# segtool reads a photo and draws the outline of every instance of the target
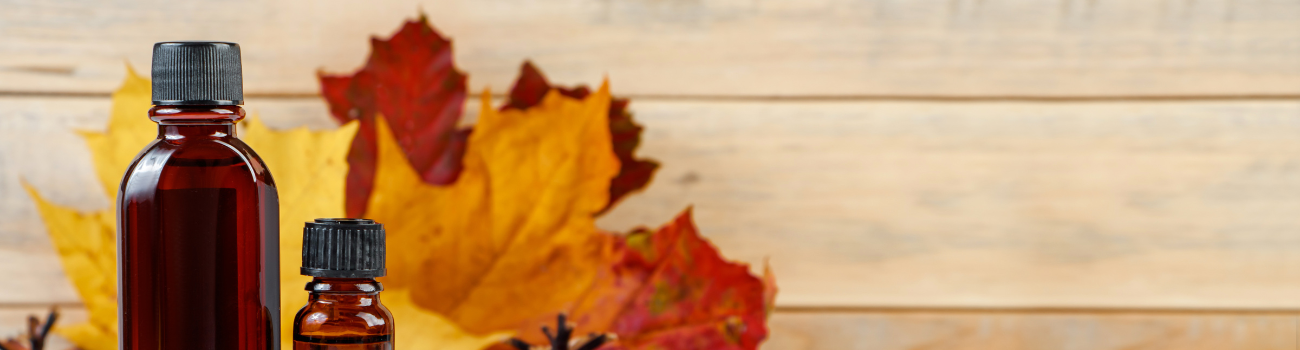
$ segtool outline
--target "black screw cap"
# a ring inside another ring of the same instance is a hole
[[[242,74],[240,49],[238,44],[229,42],[199,41],[156,42],[153,49],[152,70],[152,101],[156,105],[243,105]]]
[[[386,275],[385,260],[385,231],[383,225],[367,219],[318,219],[305,224],[303,241],[301,274],[315,277],[338,278],[369,278],[380,277]]]

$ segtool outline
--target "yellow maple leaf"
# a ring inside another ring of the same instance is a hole
[[[290,325],[294,315],[306,300],[305,284],[310,278],[299,275],[302,224],[315,218],[343,216],[344,177],[347,171],[346,155],[357,126],[351,123],[334,130],[309,131],[305,127],[287,131],[271,130],[253,116],[240,124],[245,128],[242,139],[258,152],[274,175],[280,199],[281,213],[281,286],[282,334],[285,348],[291,348]],[[57,332],[85,350],[111,350],[117,348],[116,265],[116,216],[113,208],[86,213],[47,202],[33,189],[28,189],[35,201],[66,271],[90,313],[89,322],[57,328]],[[84,132],[98,175],[107,194],[114,199],[123,173],[138,152],[157,136],[157,126],[146,117],[150,104],[150,82],[128,68],[128,74],[122,87],[113,94],[113,106],[107,132]],[[405,318],[399,329],[428,336],[410,338],[441,349],[475,350],[497,341],[500,335],[470,336],[440,315],[408,311],[400,314]],[[394,302],[401,309],[411,310],[408,297],[398,293]]]
[[[57,205],[47,201],[29,186],[28,191],[36,203],[65,270],[89,312],[89,322],[57,327],[56,332],[87,350],[112,350],[117,348],[117,308],[116,301],[117,279],[115,247],[115,212],[111,209],[82,213],[75,209]]]
[[[319,217],[343,217],[343,201],[344,177],[347,172],[346,153],[357,127],[357,123],[350,123],[334,131],[312,132],[303,127],[292,130],[281,132],[271,130],[254,117],[240,124],[245,126],[242,138],[263,159],[275,180],[280,201],[280,293],[282,326],[281,339],[285,348],[291,348],[291,322],[298,309],[307,302],[304,287],[311,278],[300,274],[303,223]]]
[[[280,271],[281,285],[282,349],[292,348],[292,321],[296,313],[307,302],[307,293],[303,288],[312,278],[300,274],[303,223],[318,217],[344,217],[345,178],[348,168],[345,158],[358,126],[354,121],[334,131],[313,132],[303,128],[286,131],[273,131],[254,117],[243,123],[246,128],[241,137],[266,163],[275,178],[280,201]],[[495,342],[500,335],[491,335],[479,337],[469,335],[441,316],[420,311],[406,306],[410,304],[409,297],[399,291],[383,293],[382,300],[390,309],[399,310],[398,334],[414,334],[402,337],[404,347],[410,344],[427,344],[426,348],[461,350],[477,350]]]
[[[440,314],[425,310],[415,305],[411,297],[409,289],[393,289],[382,292],[382,302],[394,315],[397,336],[403,349],[474,350],[485,349],[504,340],[509,332],[496,332],[484,335],[471,335]]]
[[[583,99],[569,98],[552,90],[538,106],[525,110],[492,108],[490,95],[484,91],[480,118],[471,135],[464,158],[464,170],[451,186],[426,185],[405,158],[382,117],[378,126],[378,161],[374,188],[366,216],[387,225],[389,243],[389,276],[383,280],[388,286],[409,291],[415,306],[447,317],[470,332],[482,333],[519,327],[537,321],[537,314],[552,317],[586,292],[604,255],[603,242],[610,237],[597,231],[593,216],[607,204],[609,182],[619,171],[619,163],[611,149],[608,125],[609,91],[606,83],[594,94]],[[404,341],[415,336],[403,334]]]
[[[55,330],[82,348],[89,350],[111,350],[117,347],[117,281],[115,243],[116,215],[112,208],[87,213],[48,202],[29,186],[29,192],[36,204],[65,270],[89,312],[89,322],[59,327]],[[128,65],[125,79],[121,87],[112,94],[112,106],[107,130],[103,132],[81,132],[90,150],[96,174],[107,197],[115,202],[118,186],[124,172],[139,151],[157,137],[157,126],[145,117],[150,105],[151,84],[149,80],[139,75]]]
[[[49,233],[66,273],[89,311],[89,320],[85,323],[58,327],[57,332],[86,350],[111,350],[117,347],[116,258],[115,251],[115,212],[112,208],[87,213],[48,202],[33,189],[28,188]],[[118,185],[127,167],[139,151],[157,136],[157,126],[145,117],[150,105],[151,84],[127,65],[127,74],[121,87],[112,94],[112,107],[107,130],[103,132],[80,132],[89,147],[97,176],[107,196],[111,199],[116,198]]]
[[[115,203],[116,196],[124,173],[136,155],[158,136],[158,126],[147,119],[147,112],[151,107],[151,84],[148,79],[139,75],[128,65],[125,79],[121,87],[112,94],[112,106],[107,130],[103,132],[80,132],[89,147],[96,173],[111,203]]]

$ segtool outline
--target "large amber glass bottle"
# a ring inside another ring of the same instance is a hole
[[[128,168],[120,188],[118,208],[118,241],[120,350],[258,350],[279,348],[278,199],[274,181],[260,158],[236,136],[235,123],[244,118],[239,46],[230,42],[165,42],[154,45],[153,80],[153,106],[148,116],[159,125],[158,138],[148,145]]]

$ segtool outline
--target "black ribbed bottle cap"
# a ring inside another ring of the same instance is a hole
[[[385,265],[385,231],[383,225],[367,219],[318,219],[305,224],[303,241],[301,274],[316,277],[339,278],[371,278],[384,276],[386,272]]]
[[[243,104],[242,86],[242,73],[240,49],[238,44],[229,42],[199,41],[173,41],[156,43],[153,48],[152,71],[152,99],[154,105],[238,105]]]

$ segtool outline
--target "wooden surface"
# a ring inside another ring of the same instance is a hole
[[[1236,323],[1243,310],[1300,310],[1300,265],[1295,260],[1300,243],[1292,234],[1300,224],[1292,219],[1300,200],[1287,189],[1300,189],[1295,167],[1300,161],[1300,101],[1093,103],[743,102],[634,101],[637,118],[647,127],[642,152],[666,163],[649,190],[632,197],[600,221],[601,226],[621,231],[637,224],[657,225],[692,203],[702,231],[730,257],[757,264],[769,258],[780,278],[782,313],[774,319],[773,349],[823,349],[825,342],[859,344],[858,335],[886,324],[901,327],[899,335],[862,346],[905,349],[933,342],[986,349],[1011,342],[1026,349],[1045,349],[1082,339],[1075,327],[1101,327],[1130,340],[1092,343],[1080,349],[1107,349],[1108,344],[1137,344],[1193,328]],[[32,288],[0,289],[0,300],[25,304],[77,303],[39,229],[4,232],[10,243],[0,251],[0,269]],[[276,99],[250,102],[250,109],[275,126],[329,127],[322,104],[312,99]],[[0,103],[33,111],[60,109],[67,117],[60,120],[92,122],[106,100],[93,98],[24,98],[22,103]],[[89,166],[89,156],[70,148],[5,148],[45,162],[35,173]],[[95,198],[93,178],[33,182],[41,191],[66,204],[77,204],[80,196]],[[1243,318],[1245,330],[1279,336],[1278,322],[1300,319],[1285,313]],[[879,316],[876,312],[815,312],[841,308],[886,307],[923,311]],[[60,138],[63,131],[32,135],[19,126],[0,133],[4,139]],[[1084,316],[1026,312],[1040,308],[1082,310]],[[1090,316],[1089,310],[1132,310],[1127,317]],[[1229,344],[1233,341],[1228,327],[1204,337]],[[972,336],[964,329],[989,325],[998,329],[988,336]],[[0,106],[0,119],[12,122],[25,114]],[[810,336],[805,331],[844,322],[849,324]],[[1163,310],[1199,310],[1195,317]],[[976,312],[923,312],[935,308]]]
[[[618,230],[639,223],[659,223],[692,203],[700,226],[729,256],[757,263],[769,256],[782,283],[782,304],[796,306],[881,305],[940,307],[1082,307],[1300,309],[1300,221],[1295,220],[1300,201],[1300,102],[1096,103],[908,103],[877,102],[769,103],[644,102],[632,106],[647,128],[643,152],[666,161],[647,192],[630,198],[600,223]]]
[[[649,189],[628,199],[598,223],[609,230],[660,224],[691,204],[700,228],[730,258],[757,264],[770,259],[782,288],[767,349],[1065,349],[1069,350],[1300,349],[1300,163],[1300,2],[1292,0],[1079,0],[549,1],[487,0],[403,1],[379,5],[341,0],[226,1],[229,16],[212,17],[197,3],[0,0],[0,218],[0,337],[14,333],[25,315],[55,303],[69,307],[69,318],[84,317],[21,181],[31,184],[55,202],[87,210],[108,208],[76,130],[102,130],[108,109],[107,95],[121,80],[124,62],[145,72],[151,42],[174,39],[225,39],[243,44],[249,108],[275,127],[332,127],[315,92],[314,68],[345,72],[363,63],[370,34],[387,36],[419,7],[455,43],[457,64],[471,76],[470,90],[507,88],[523,58],[532,58],[556,82],[594,84],[609,75],[616,94],[633,96],[632,110],[646,127],[641,153],[665,164]]]
[[[1094,103],[733,102],[638,101],[631,105],[646,129],[642,152],[665,162],[649,190],[629,198],[599,222],[604,228],[625,231],[637,225],[659,225],[692,204],[700,227],[730,257],[758,264],[769,257],[780,277],[782,306],[1030,307],[1103,307],[1221,309],[1300,309],[1300,232],[1294,213],[1299,209],[1300,179],[1300,102]],[[61,171],[90,166],[88,156],[72,136],[28,135],[21,126],[3,132],[10,142],[39,145],[44,138],[67,140],[62,147],[43,149],[5,148],[16,159],[45,159],[41,168],[25,170],[36,187],[62,203],[76,203],[84,196],[107,208],[89,176],[53,180]],[[250,103],[250,109],[277,126],[294,119],[318,127],[329,127],[323,104],[307,99]],[[25,103],[83,116],[100,110],[92,98],[26,99]],[[44,242],[37,215],[30,214],[4,221],[27,222],[4,237],[15,242]],[[55,270],[53,252],[15,243],[14,264],[35,259],[45,271]],[[13,213],[28,212],[30,203],[20,200]],[[4,191],[22,194],[16,185]],[[32,266],[2,267],[16,271]]]
[[[1024,312],[884,311],[818,311],[778,312],[770,320],[774,335],[766,345],[766,349],[919,350],[970,350],[985,349],[1008,350],[1139,350],[1162,349],[1193,350],[1295,350],[1300,332],[1300,314],[1248,314],[1154,313]]]
[[[443,0],[376,2],[345,0],[224,0],[217,16],[206,2],[49,0],[43,1],[2,0],[0,17],[0,91],[106,93],[121,80],[123,59],[145,68],[153,41],[214,38],[243,44],[247,92],[269,94],[317,92],[314,70],[349,71],[364,62],[370,34],[390,35],[400,21],[423,9],[442,32],[455,39],[457,64],[470,73],[471,86],[507,88],[523,59],[530,58],[559,81],[597,81],[606,74],[621,82],[623,94],[690,96],[1049,96],[1219,95],[1224,96],[1300,95],[1300,3],[1290,0],[872,0],[701,0],[574,0],[552,1],[486,0]]]

